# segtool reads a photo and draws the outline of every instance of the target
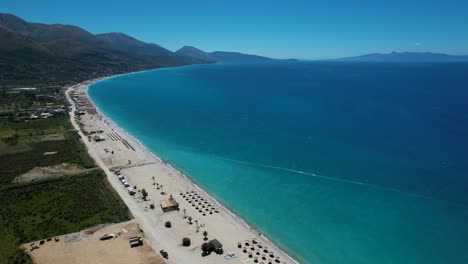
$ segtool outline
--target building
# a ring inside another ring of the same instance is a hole
[[[160,202],[161,206],[163,212],[169,212],[174,210],[178,210],[179,209],[179,205],[177,201],[172,197],[168,198],[170,199],[166,199]]]

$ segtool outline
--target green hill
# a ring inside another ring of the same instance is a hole
[[[28,22],[9,14],[0,14],[0,81],[5,85],[18,83],[23,85],[28,84],[40,84],[74,82],[102,76],[141,70],[190,64],[189,60],[184,59],[154,44],[147,44],[145,49],[134,48],[130,45],[125,46],[102,36],[96,36],[78,27],[58,24],[50,25]],[[148,53],[157,49],[162,53]],[[140,41],[132,38],[135,43]]]

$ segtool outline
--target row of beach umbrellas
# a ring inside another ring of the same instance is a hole
[[[212,215],[214,213],[219,213],[219,211],[205,198],[199,193],[192,190],[193,191],[180,192],[180,195],[196,210],[204,216],[208,214]]]

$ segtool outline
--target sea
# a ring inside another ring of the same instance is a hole
[[[266,63],[196,65],[130,74],[104,80],[92,85],[89,92],[92,99],[103,112],[157,155],[171,163],[225,205],[300,261],[309,264],[437,264],[441,263],[468,264],[468,63],[391,63],[278,61]]]

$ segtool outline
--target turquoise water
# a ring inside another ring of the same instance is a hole
[[[284,62],[263,64],[226,64],[204,65],[159,70],[122,76],[97,83],[90,90],[91,97],[104,112],[158,155],[174,164],[221,201],[303,262],[323,264],[428,263],[468,263],[468,97],[468,64],[392,64],[325,62]]]

